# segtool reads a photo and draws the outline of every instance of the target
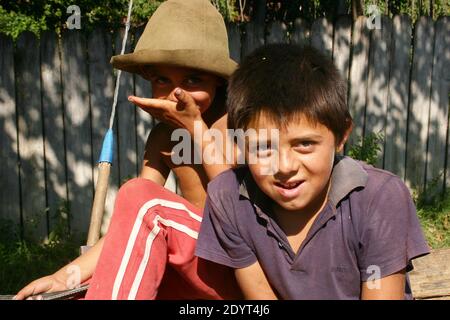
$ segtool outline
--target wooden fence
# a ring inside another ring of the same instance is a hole
[[[100,29],[87,35],[79,31],[65,31],[60,40],[53,32],[44,33],[39,40],[30,33],[23,33],[15,43],[4,35],[0,37],[0,218],[20,227],[21,235],[45,236],[56,226],[55,216],[59,216],[75,233],[87,232],[96,176],[96,161],[99,155],[103,135],[107,129],[112,102],[114,74],[109,62],[110,57],[119,52],[123,31],[111,34]],[[423,16],[414,25],[406,16],[397,16],[392,19],[382,17],[381,29],[368,29],[365,16],[352,23],[350,16],[342,16],[333,22],[321,18],[310,25],[299,19],[289,33],[281,22],[265,26],[262,13],[258,13],[254,21],[244,26],[228,25],[231,56],[237,61],[262,44],[278,42],[310,43],[332,57],[349,84],[348,99],[355,126],[351,142],[372,132],[383,132],[386,136],[378,165],[397,174],[405,180],[410,188],[421,188],[434,179],[439,190],[449,184],[448,141],[448,104],[450,80],[450,29],[449,16],[435,21]],[[127,95],[151,96],[151,89],[148,83],[139,77],[123,72],[115,128],[117,144],[107,200],[107,216],[111,213],[118,186],[125,180],[138,174],[146,137],[154,124],[150,116],[127,102]],[[128,45],[127,52],[131,51],[142,30],[136,30]],[[176,185],[171,178],[168,187],[175,190]]]

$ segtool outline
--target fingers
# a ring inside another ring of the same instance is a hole
[[[17,300],[23,300],[33,295],[35,295],[41,293],[46,292],[51,289],[51,282],[45,279],[39,279],[34,281],[28,285],[18,292],[16,296],[12,299]]]
[[[178,100],[176,107],[179,111],[190,108],[196,108],[196,104],[195,101],[192,96],[180,88],[177,88],[174,93],[175,93],[175,96]]]
[[[174,107],[175,103],[175,102],[167,100],[157,99],[148,98],[144,98],[133,96],[129,96],[128,100],[133,103],[146,110],[147,112],[147,109],[154,109],[156,110],[161,109],[165,109],[170,106]]]

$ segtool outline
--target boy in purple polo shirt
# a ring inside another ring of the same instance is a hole
[[[242,63],[229,82],[228,105],[228,128],[245,130],[245,166],[226,171],[210,182],[203,220],[196,248],[196,256],[234,268],[238,282],[247,299],[412,299],[407,272],[411,270],[411,260],[430,251],[424,238],[409,191],[399,177],[388,172],[339,155],[352,129],[352,122],[346,102],[346,85],[332,61],[311,47],[278,44],[266,46],[256,50]],[[279,133],[269,136],[266,131]]]

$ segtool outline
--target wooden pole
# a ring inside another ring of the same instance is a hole
[[[111,164],[107,162],[100,162],[98,165],[98,177],[97,184],[95,189],[95,193],[93,205],[91,213],[91,218],[88,236],[87,242],[87,246],[93,246],[99,240],[100,236],[100,231],[102,223],[104,211],[104,206],[108,188],[108,183],[110,172]]]

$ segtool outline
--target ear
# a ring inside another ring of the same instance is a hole
[[[343,151],[344,146],[348,139],[351,133],[353,128],[353,124],[351,120],[347,120],[349,123],[347,128],[340,142],[337,144],[336,149],[336,153],[339,153]]]

